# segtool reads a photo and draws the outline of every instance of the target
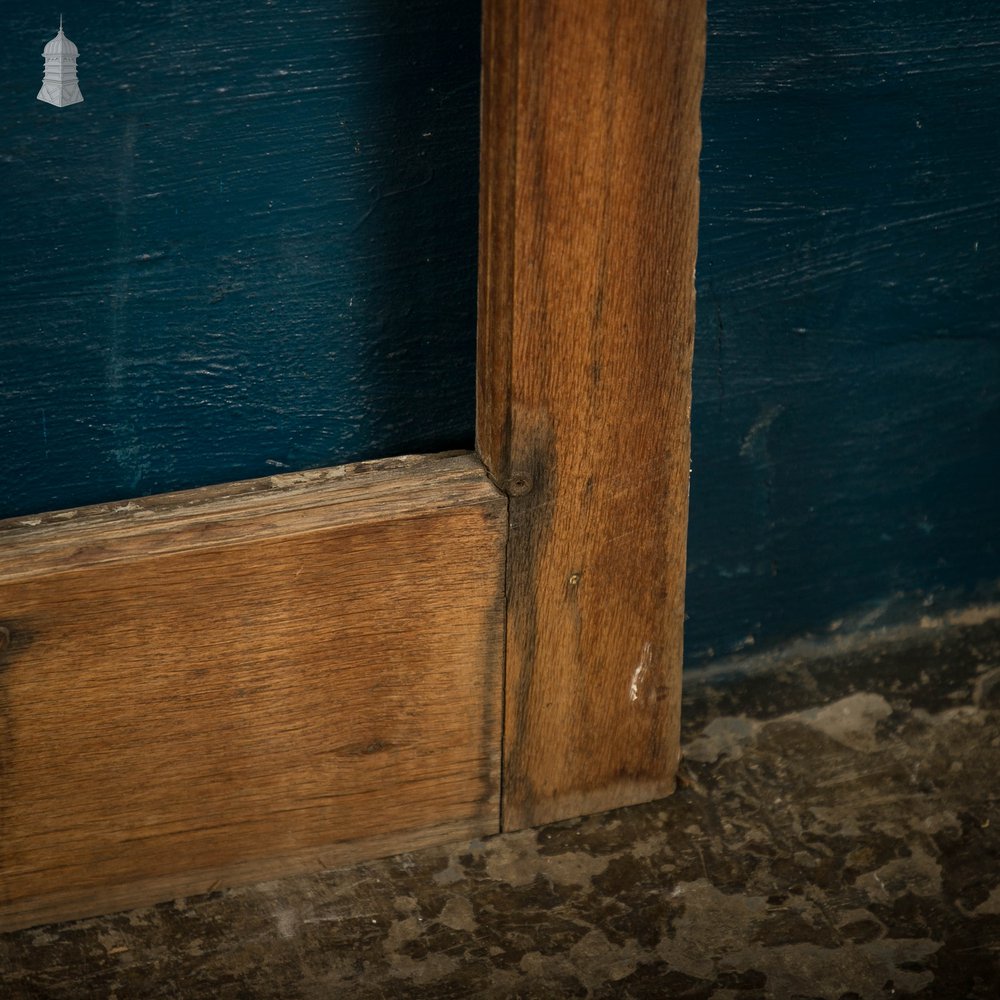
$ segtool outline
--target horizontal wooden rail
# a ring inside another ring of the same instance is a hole
[[[0,929],[92,914],[498,830],[505,502],[473,456],[453,455],[367,463],[0,523]]]

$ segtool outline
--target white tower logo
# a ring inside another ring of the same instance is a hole
[[[46,102],[58,107],[62,107],[82,102],[83,98],[78,84],[76,66],[78,54],[77,46],[64,35],[61,16],[58,34],[45,45],[43,53],[45,68],[42,86],[37,96],[38,100]]]

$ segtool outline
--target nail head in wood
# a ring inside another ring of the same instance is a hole
[[[522,496],[530,493],[533,488],[533,481],[531,476],[527,474],[521,473],[514,475],[511,479],[509,486],[508,491],[511,496]]]

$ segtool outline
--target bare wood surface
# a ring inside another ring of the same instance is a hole
[[[480,364],[477,445],[492,476],[510,496],[503,825],[510,829],[647,799],[672,791],[679,752],[678,733],[689,450],[690,391],[700,134],[699,107],[704,60],[705,0],[547,0],[543,3],[488,0],[485,5],[483,146],[481,163]]]
[[[408,456],[286,474],[107,504],[52,512],[0,521],[0,580],[10,581],[64,569],[128,560],[138,555],[151,555],[243,542],[249,537],[262,538],[314,531],[317,527],[340,527],[423,512],[429,507],[461,506],[495,499],[495,491],[483,474],[482,466],[468,454],[446,453],[432,456]]]
[[[498,826],[505,502],[473,457],[466,455],[376,463],[138,501],[129,509],[98,508],[0,528],[0,872],[0,927],[8,928],[92,913],[456,838],[495,832]]]

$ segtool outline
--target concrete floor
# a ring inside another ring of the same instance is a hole
[[[693,676],[685,698],[686,759],[679,791],[670,799],[549,827],[79,922],[0,936],[0,998],[234,999],[622,997],[734,1000],[893,997],[996,999],[1000,994],[1000,623],[985,614],[946,627],[906,630],[832,653],[816,649],[750,661],[740,673]]]

